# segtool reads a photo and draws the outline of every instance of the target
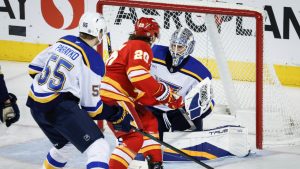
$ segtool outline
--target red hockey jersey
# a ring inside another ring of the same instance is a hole
[[[154,96],[161,86],[150,74],[150,67],[153,57],[152,51],[148,43],[140,40],[130,40],[124,44],[119,51],[114,51],[109,58],[106,63],[106,73],[102,80],[100,94],[104,101],[108,98],[114,100],[118,100],[130,102],[132,103],[143,96],[152,97],[148,102],[142,104],[151,105],[156,104],[156,99],[155,101]]]

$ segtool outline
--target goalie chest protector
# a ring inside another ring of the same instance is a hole
[[[207,77],[211,80],[211,74],[207,68],[199,61],[192,57],[186,57],[180,65],[176,67],[172,67],[172,56],[170,55],[169,48],[165,46],[158,45],[154,45],[152,49],[154,56],[152,62],[150,71],[153,77],[157,80],[163,82],[167,84],[173,88],[175,92],[183,97],[185,97],[188,92],[196,85],[201,81]],[[168,106],[160,105],[155,107],[164,111],[172,110],[167,107]]]

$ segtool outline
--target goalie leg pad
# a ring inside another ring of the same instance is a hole
[[[234,156],[243,157],[248,155],[250,151],[250,146],[248,138],[248,132],[246,128],[238,126],[222,126],[217,128],[209,130],[197,132],[170,132],[166,133],[164,138],[165,142],[173,143],[171,145],[180,149],[188,150],[187,153],[192,153],[196,155],[192,155],[199,160],[212,160],[218,158],[229,156]],[[164,161],[185,161],[179,154],[173,152],[168,149],[165,149],[163,155]],[[200,153],[194,153],[198,151]]]

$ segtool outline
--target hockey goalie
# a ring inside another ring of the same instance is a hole
[[[157,118],[159,126],[159,135],[160,139],[182,150],[186,153],[200,160],[209,160],[227,156],[237,156],[242,157],[248,155],[250,149],[247,137],[248,134],[246,128],[236,125],[227,125],[223,126],[217,124],[213,125],[219,127],[204,130],[205,126],[203,123],[205,117],[215,116],[212,112],[214,106],[213,91],[211,82],[212,76],[208,69],[199,61],[191,56],[196,43],[194,39],[192,31],[186,28],[180,28],[172,34],[169,46],[154,45],[152,49],[154,56],[151,67],[151,74],[155,79],[171,86],[176,93],[184,98],[185,104],[183,108],[173,110],[164,105],[158,105],[150,108]],[[171,150],[166,148],[163,153],[163,161],[185,161],[185,158]]]

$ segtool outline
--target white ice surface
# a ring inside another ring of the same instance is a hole
[[[0,61],[1,68],[4,74],[9,91],[16,94],[18,98],[18,102],[21,112],[21,116],[20,121],[8,128],[7,128],[0,124],[0,169],[36,169],[41,168],[41,165],[51,145],[47,139],[35,123],[31,117],[29,110],[25,105],[25,103],[31,79],[27,74],[27,63]],[[248,157],[242,158],[233,157],[220,159],[207,162],[207,164],[218,169],[300,169],[300,146],[293,146],[291,147],[279,147],[260,151],[254,150]],[[86,156],[74,150],[74,157],[68,164],[68,169],[84,169]],[[182,162],[178,163],[165,163],[165,169],[197,169],[202,167],[192,162]],[[294,98],[292,101],[299,102],[300,98],[300,89],[294,88],[287,88],[290,96]],[[108,130],[105,132],[106,138],[110,143],[112,149],[114,143],[114,136]]]

